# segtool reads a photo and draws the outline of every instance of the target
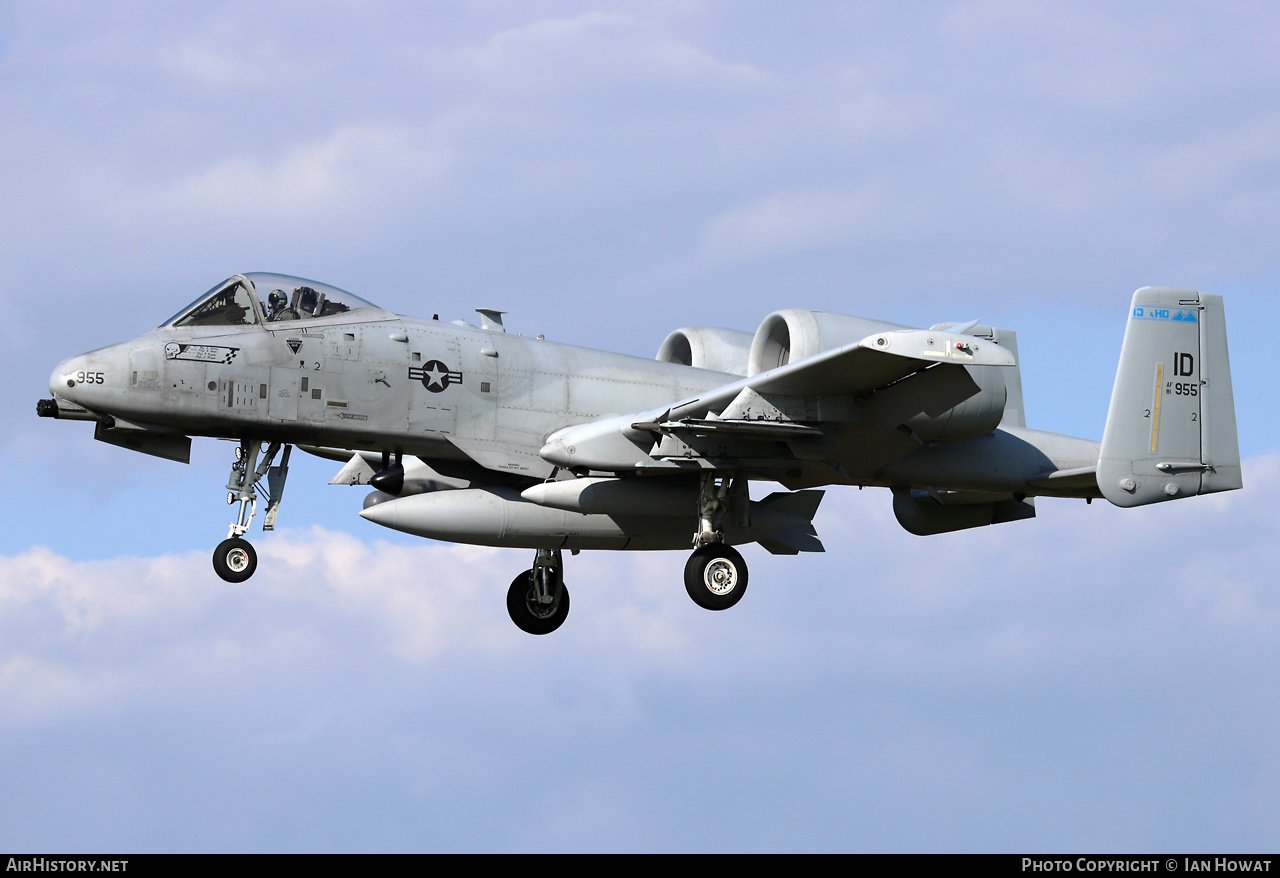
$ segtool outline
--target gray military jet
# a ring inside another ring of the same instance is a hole
[[[506,333],[500,311],[480,309],[480,326],[400,317],[333,286],[284,275],[251,273],[222,281],[152,332],[61,362],[50,377],[51,398],[37,403],[40,416],[94,422],[94,438],[136,451],[187,463],[192,435],[238,442],[226,489],[238,513],[212,559],[218,576],[235,583],[251,577],[258,562],[246,535],[261,497],[266,501],[263,530],[275,528],[293,446],[345,463],[333,483],[371,485],[361,516],[386,527],[439,540],[535,550],[533,566],[516,577],[506,595],[509,613],[521,630],[540,635],[558,629],[570,607],[562,572],[562,551],[694,548],[683,575],[688,593],[699,606],[720,611],[739,602],[749,574],[736,545],[756,542],[775,555],[824,550],[812,522],[827,484],[889,487],[894,514],[905,530],[925,535],[1033,518],[1035,497],[1104,498],[1124,508],[1242,487],[1222,298],[1190,290],[1146,286],[1134,294],[1102,443],[1025,428],[1015,332],[973,322],[918,329],[829,312],[789,309],[769,314],[754,334],[721,328],[683,328],[670,334],[653,361]],[[752,500],[750,481],[773,482],[786,489]]]

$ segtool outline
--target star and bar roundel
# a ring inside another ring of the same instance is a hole
[[[443,391],[453,384],[463,384],[463,377],[461,371],[452,371],[440,360],[430,360],[421,367],[409,367],[408,376],[410,380],[419,379],[427,390],[434,393],[438,393]]]

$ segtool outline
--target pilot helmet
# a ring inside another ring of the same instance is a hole
[[[276,289],[269,294],[268,301],[269,306],[273,311],[284,308],[287,300],[285,293],[281,289]]]

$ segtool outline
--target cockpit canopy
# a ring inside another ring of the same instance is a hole
[[[326,284],[301,278],[272,273],[254,272],[229,278],[210,289],[161,325],[161,327],[236,326],[299,320],[306,321],[376,306],[348,292]]]

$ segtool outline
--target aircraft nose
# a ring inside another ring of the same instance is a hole
[[[74,389],[78,386],[77,376],[85,371],[83,355],[64,360],[56,366],[51,374],[49,382],[49,389],[52,394],[69,399],[73,398]]]

